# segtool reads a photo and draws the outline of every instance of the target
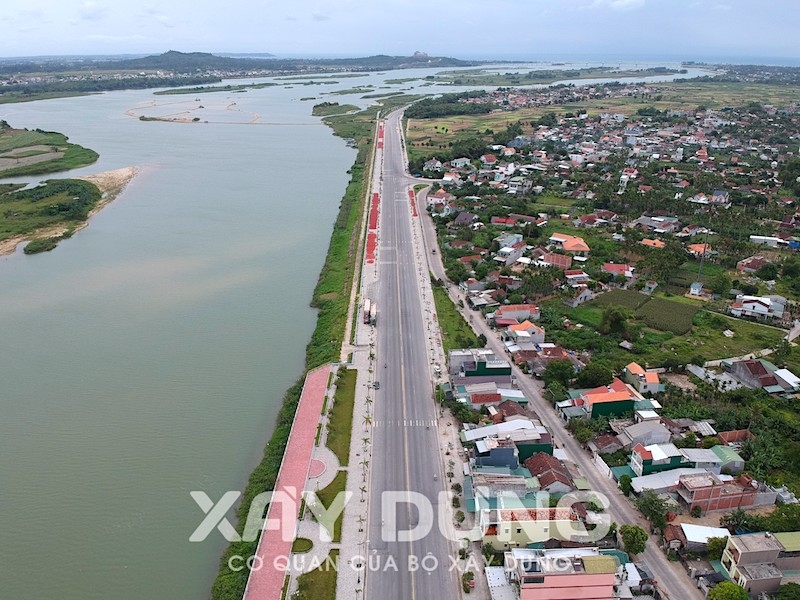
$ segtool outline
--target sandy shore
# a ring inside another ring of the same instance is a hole
[[[75,178],[91,182],[96,185],[101,193],[101,198],[86,220],[76,226],[73,224],[56,226],[38,230],[26,236],[19,236],[0,241],[0,255],[6,255],[14,253],[18,245],[34,238],[51,237],[59,236],[65,233],[69,227],[74,227],[75,232],[87,226],[91,217],[101,210],[121,193],[138,172],[138,167],[127,167]]]

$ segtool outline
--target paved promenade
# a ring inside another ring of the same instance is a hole
[[[282,491],[297,498],[305,487],[312,463],[316,434],[327,389],[331,365],[325,365],[307,373],[274,491]],[[273,568],[276,558],[280,560],[290,556],[293,539],[287,539],[282,535],[283,531],[297,531],[297,511],[294,511],[294,522],[288,523],[282,522],[278,529],[262,531],[256,554],[260,560],[255,563],[263,565],[261,569],[251,571],[244,596],[244,600],[275,600],[280,598],[285,576],[284,570]],[[277,522],[286,518],[286,514],[281,512],[281,503],[275,502],[269,504],[267,522]]]

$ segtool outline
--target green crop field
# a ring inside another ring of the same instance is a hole
[[[636,310],[636,316],[649,326],[662,331],[669,331],[679,335],[687,334],[692,328],[694,317],[700,307],[659,298],[652,298]]]
[[[621,306],[634,312],[651,298],[644,294],[631,290],[615,289],[600,295],[592,303],[603,307],[604,306],[612,305]]]

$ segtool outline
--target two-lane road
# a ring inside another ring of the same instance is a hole
[[[408,196],[409,179],[405,171],[406,160],[400,137],[400,112],[386,117],[384,131],[377,289],[378,312],[376,353],[378,368],[375,377],[382,384],[376,395],[372,428],[372,457],[369,499],[368,542],[369,570],[366,578],[365,597],[376,600],[428,600],[441,597],[458,597],[458,577],[449,567],[455,549],[440,533],[436,523],[427,535],[415,541],[396,541],[393,532],[412,529],[425,523],[416,507],[409,503],[398,503],[396,520],[383,513],[382,500],[387,493],[402,501],[423,496],[431,508],[435,522],[439,509],[439,493],[445,490],[445,475],[438,447],[438,432],[423,312],[411,223],[411,209]]]

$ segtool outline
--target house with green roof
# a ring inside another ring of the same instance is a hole
[[[744,471],[745,461],[732,447],[723,445],[716,445],[709,449],[714,452],[721,461],[720,472],[724,474],[736,475]]]

